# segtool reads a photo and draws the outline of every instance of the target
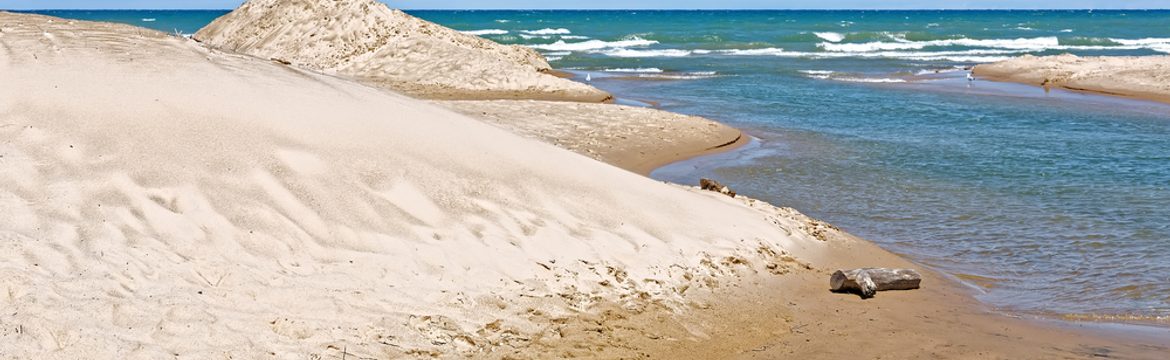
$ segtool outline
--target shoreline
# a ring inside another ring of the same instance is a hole
[[[1112,320],[1105,316],[1098,318],[1090,318],[1079,314],[1016,312],[1008,310],[1002,310],[975,298],[981,288],[977,283],[964,280],[962,274],[952,274],[928,265],[918,263],[912,256],[890,253],[892,255],[914,263],[921,267],[934,271],[954,286],[970,290],[969,295],[983,311],[997,314],[1005,318],[1022,319],[1038,323],[1052,323],[1060,327],[1079,326],[1083,325],[1101,327],[1122,327],[1118,331],[1128,332],[1145,328],[1151,328],[1159,330],[1170,330],[1170,323],[1162,320]],[[757,139],[751,138],[743,144],[738,144],[733,148],[699,155],[666,164],[653,170],[652,174],[662,170],[667,170],[676,175],[683,172],[700,172],[714,168],[716,164],[731,161],[738,161],[741,153],[735,153]],[[858,238],[888,252],[883,246],[876,242],[866,239]],[[693,170],[677,170],[672,167],[688,167],[689,162],[694,162]],[[758,196],[762,194],[740,194],[750,196]],[[1138,327],[1139,329],[1124,329],[1127,327]],[[692,184],[679,184],[687,187]],[[673,183],[677,183],[670,180],[662,180]],[[727,184],[734,189],[734,184]]]
[[[611,104],[523,100],[480,100],[475,98],[431,102],[523,136],[545,142],[646,177],[655,169],[668,164],[699,156],[727,151],[740,147],[750,141],[750,137],[740,130],[707,118],[676,113],[650,108]]]
[[[876,242],[854,237],[858,241],[866,244],[876,251],[885,253],[886,261],[899,261],[912,263],[923,272],[930,272],[936,282],[930,286],[940,286],[960,295],[969,320],[980,322],[992,321],[1012,322],[1012,329],[1027,329],[1026,333],[1035,333],[1053,342],[1062,342],[1069,332],[1082,337],[1082,341],[1105,341],[1114,344],[1133,344],[1135,338],[1170,347],[1170,323],[1151,321],[1124,321],[1104,319],[1080,319],[1068,318],[1069,314],[1054,314],[1048,315],[1007,311],[998,309],[976,298],[978,287],[963,280],[957,275],[946,273],[941,270],[919,263],[909,256],[891,253]],[[736,142],[733,146],[715,149],[663,164],[650,170],[646,175],[673,166],[677,166],[693,161],[712,163],[722,161],[710,158],[729,155],[754,140],[749,135],[746,140]],[[1100,356],[1105,354],[1082,354],[1091,357]],[[615,93],[615,96],[632,95]],[[1089,92],[1090,95],[1105,96]],[[1144,358],[1139,355],[1133,358]],[[747,131],[741,130],[746,136]],[[932,302],[938,299],[925,301]],[[691,184],[680,184],[686,186]]]
[[[1137,101],[1146,101],[1166,105],[1170,105],[1170,95],[1137,91],[1128,92],[1096,89],[1088,87],[1076,87],[1065,84],[1045,85],[1024,79],[1017,78],[1012,76],[1006,76],[994,74],[979,75],[980,80],[995,82],[1019,84],[1030,86],[1048,91],[1055,89],[1083,95],[1098,96],[1119,99]]]
[[[1053,56],[1024,56],[994,63],[977,65],[972,70],[975,76],[992,81],[1018,83],[1040,87],[1046,90],[1056,88],[1073,92],[1156,102],[1170,105],[1170,86],[1166,81],[1170,76],[1170,56],[1086,57],[1066,54]]]
[[[23,188],[10,197],[54,200],[14,214],[34,222],[65,219],[83,226],[107,222],[131,239],[93,230],[99,248],[77,248],[68,231],[17,228],[44,240],[13,242],[39,257],[9,258],[19,313],[0,317],[5,323],[38,322],[47,333],[0,332],[16,340],[3,344],[34,354],[37,341],[66,334],[69,354],[108,351],[125,340],[159,335],[146,344],[151,354],[241,351],[297,353],[310,348],[328,355],[443,355],[477,354],[514,357],[496,349],[519,349],[520,358],[580,351],[653,353],[677,357],[756,358],[877,355],[901,358],[1050,356],[1158,358],[1166,346],[1031,325],[979,309],[969,290],[944,279],[942,274],[787,208],[774,208],[764,202],[661,184],[505,132],[414,99],[340,79],[215,51],[158,34],[131,40],[120,38],[125,28],[72,22],[45,30],[25,25],[1,38],[42,56],[0,64],[13,82],[33,90],[10,95],[36,111],[16,118],[31,125],[3,128],[29,156],[6,156],[53,171],[22,171],[20,184],[49,181],[60,186]],[[827,292],[825,279],[835,268],[878,266],[924,268],[925,288],[915,291],[882,293],[870,300]],[[516,103],[593,116],[591,108],[678,118],[736,139],[694,149],[690,158],[736,150],[751,140],[742,131],[706,119],[612,105],[508,100],[465,104],[501,106],[501,113],[518,117]],[[74,274],[70,266],[106,268],[105,256],[129,258],[151,273],[112,279],[97,271]],[[138,81],[141,64],[156,65],[179,79],[164,86]],[[112,43],[93,48],[76,46],[76,27],[94,26]],[[69,121],[103,110],[105,126],[74,128]],[[118,133],[125,146],[112,147],[105,132],[134,127],[171,136],[147,137],[148,131]],[[131,104],[134,111],[85,104],[73,94],[94,93],[93,104]],[[189,345],[186,339],[215,333],[214,341]],[[258,343],[232,343],[240,333],[258,336]],[[205,139],[180,136],[199,133],[226,146],[209,148]],[[623,139],[660,146],[661,138],[634,137]],[[168,308],[144,289],[162,289]],[[95,91],[108,83],[126,91],[118,94]],[[165,245],[130,251],[126,242]],[[157,102],[188,110],[175,117]],[[51,329],[68,326],[88,331],[84,335]],[[83,316],[108,310],[113,303],[112,318]],[[69,304],[59,301],[84,295],[93,299]],[[264,78],[264,82],[245,82],[240,74]],[[144,329],[166,326],[166,331],[147,335]],[[205,238],[189,239],[180,234],[204,232]],[[578,341],[585,349],[568,347],[560,341]],[[708,296],[683,296],[690,287]],[[527,318],[537,330],[511,320]],[[135,66],[117,60],[134,55]],[[244,275],[225,273],[225,263]],[[219,245],[192,247],[193,240]],[[279,248],[283,240],[297,247]]]
[[[683,151],[678,153],[674,156],[668,157],[664,156],[659,158],[651,159],[647,160],[643,165],[635,167],[633,171],[648,178],[655,171],[661,168],[677,163],[683,162],[704,156],[713,155],[731,152],[738,150],[756,140],[747,133],[740,129],[731,127],[739,131],[739,135],[732,141],[704,149],[695,149],[691,151]]]

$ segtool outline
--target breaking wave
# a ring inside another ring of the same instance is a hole
[[[603,71],[607,72],[628,73],[663,73],[664,70],[657,68],[616,68],[612,69],[604,69]]]
[[[1026,52],[1009,50],[979,49],[974,50],[930,52],[926,51],[917,52],[913,51],[851,52],[813,52],[791,51],[780,48],[708,50],[700,49],[693,50],[673,49],[623,49],[614,49],[597,50],[592,52],[612,57],[629,58],[676,57],[712,55],[735,56],[769,56],[799,58],[847,58],[851,57],[866,58],[883,58],[928,61],[981,62],[994,62],[1013,58],[1007,55],[1018,55]]]
[[[571,43],[560,40],[551,44],[540,44],[526,45],[532,48],[544,50],[557,51],[583,51],[603,49],[612,49],[647,46],[657,44],[658,41],[644,39],[636,37],[632,37],[627,40],[612,41],[592,40]]]
[[[828,52],[867,52],[901,50],[920,50],[930,48],[961,47],[1032,51],[1061,50],[1135,50],[1146,49],[1162,52],[1170,52],[1170,39],[1165,38],[1129,39],[1101,38],[1077,38],[1061,39],[1057,37],[1048,37],[1005,39],[970,39],[966,38],[920,41],[911,41],[895,36],[892,41],[883,41],[860,43],[850,43],[822,42],[817,44],[818,48]]]
[[[841,42],[845,39],[845,35],[839,33],[831,32],[815,32],[814,35],[823,40],[835,43]]]
[[[479,36],[488,35],[504,35],[509,33],[509,31],[500,29],[485,29],[481,30],[475,30],[461,31],[462,33]]]
[[[534,30],[523,30],[519,32],[531,35],[567,35],[572,33],[569,29],[561,28],[554,29],[552,28],[544,28],[546,29]]]

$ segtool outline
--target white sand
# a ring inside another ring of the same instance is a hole
[[[527,98],[600,102],[610,98],[609,94],[589,86],[546,74],[551,68],[539,54],[527,47],[503,45],[419,19],[374,0],[249,0],[236,10],[218,19],[197,33],[194,38],[211,46],[268,59],[278,59],[299,67],[349,76],[418,96],[432,98]]]
[[[815,257],[824,244],[801,230],[809,220],[789,211],[752,209],[733,199],[666,185],[546,144],[524,138],[433,105],[352,82],[249,57],[209,50],[192,41],[125,25],[70,21],[0,12],[0,220],[0,358],[337,358],[345,348],[350,357],[394,357],[406,354],[500,356],[520,351],[551,334],[535,316],[587,314],[594,304],[609,303],[632,309],[650,306],[670,312],[688,312],[687,289],[711,288],[730,278],[761,273],[785,254]]]

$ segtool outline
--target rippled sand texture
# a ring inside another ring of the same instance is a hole
[[[1130,97],[1166,102],[1170,102],[1170,56],[1110,57],[1082,57],[1069,54],[1039,57],[1028,55],[995,63],[976,66],[974,72],[979,76],[996,80],[1017,82],[1048,87],[1053,87],[1111,95]]]
[[[18,358],[131,358],[188,357],[287,358],[347,352],[373,358],[409,354],[504,354],[531,346],[550,325],[537,317],[574,318],[598,302],[631,309],[650,307],[671,313],[688,311],[687,289],[694,293],[733,278],[769,273],[767,268],[824,243],[801,230],[803,216],[763,213],[716,194],[700,194],[657,182],[503,130],[425,103],[346,81],[244,56],[209,50],[192,41],[128,26],[0,13],[0,165],[0,264],[1,298],[0,355]]]
[[[545,73],[550,67],[543,57],[527,47],[502,45],[473,35],[465,34],[413,17],[374,0],[317,1],[313,0],[249,0],[233,12],[218,19],[194,35],[194,39],[222,49],[290,63],[295,66],[348,76],[422,97],[502,99],[517,98],[601,102],[610,98],[609,94],[586,85],[559,78]]]

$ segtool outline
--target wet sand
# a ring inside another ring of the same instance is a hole
[[[1170,103],[1170,56],[1110,57],[1082,57],[1067,54],[1063,55],[1039,57],[1028,55],[995,63],[976,66],[973,71],[976,76],[982,79],[1014,82],[1049,88],[1057,88],[1090,93]]]
[[[738,130],[720,123],[699,117],[683,115],[654,109],[610,104],[573,103],[543,101],[436,101],[435,103],[498,126],[523,136],[540,140],[646,176],[660,166],[698,156],[735,149],[747,142],[748,137]]]

